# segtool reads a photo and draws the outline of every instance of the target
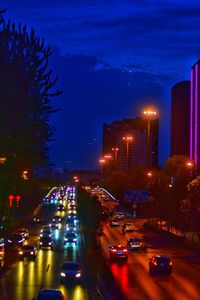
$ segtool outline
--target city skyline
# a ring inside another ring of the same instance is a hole
[[[54,107],[61,110],[51,118],[52,124],[58,128],[55,134],[55,140],[51,145],[51,159],[59,166],[70,168],[93,168],[97,166],[97,159],[101,151],[101,128],[103,123],[122,118],[133,118],[142,114],[143,105],[152,104],[158,109],[160,118],[160,154],[159,161],[160,165],[169,156],[170,142],[170,91],[175,82],[189,79],[189,69],[200,56],[198,40],[199,16],[200,6],[197,0],[183,5],[182,1],[171,1],[157,2],[156,6],[150,1],[137,1],[133,3],[128,0],[122,2],[104,1],[102,3],[87,1],[75,3],[71,1],[24,1],[16,2],[3,0],[1,4],[2,8],[8,8],[4,17],[18,23],[27,24],[29,29],[33,26],[38,35],[44,36],[46,44],[50,43],[53,48],[53,54],[50,62],[53,70],[59,75],[58,87],[63,90],[63,94],[57,102],[53,102]],[[185,44],[186,39],[189,46]]]

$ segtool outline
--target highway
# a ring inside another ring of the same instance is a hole
[[[102,250],[109,267],[111,271],[127,300],[144,300],[148,299],[155,300],[167,300],[171,299],[178,300],[200,300],[200,294],[199,276],[200,272],[200,254],[196,254],[191,251],[184,249],[179,243],[169,239],[162,235],[145,229],[143,227],[144,219],[131,219],[127,220],[120,220],[120,227],[110,227],[109,222],[104,222],[104,235],[100,238]],[[109,258],[109,245],[116,244],[126,244],[129,237],[137,237],[141,238],[146,242],[148,246],[146,251],[138,251],[129,250],[128,255],[128,263],[118,262],[111,262]],[[149,257],[156,255],[166,255],[170,257],[173,263],[173,271],[171,276],[150,276],[148,268]],[[122,231],[122,224],[128,221],[135,223],[136,231],[123,234]],[[113,201],[104,201],[104,205],[110,207],[114,205]]]
[[[85,265],[86,264],[84,254],[85,252],[83,240],[79,224],[77,224],[78,230],[78,240],[77,245],[72,245],[64,246],[64,241],[66,212],[56,212],[56,205],[51,205],[43,206],[41,214],[44,220],[43,224],[48,224],[54,215],[59,215],[63,217],[62,228],[54,230],[54,242],[53,250],[38,250],[38,254],[35,261],[25,258],[24,261],[20,261],[17,250],[6,250],[6,256],[5,269],[0,279],[0,288],[1,292],[0,299],[5,300],[16,299],[14,300],[31,299],[37,296],[40,289],[49,288],[53,288],[60,289],[66,297],[66,299],[77,300],[84,300],[89,299],[88,291],[93,287],[88,286],[89,276],[84,270],[87,269]],[[60,284],[60,269],[65,260],[74,260],[79,262],[83,271],[83,276],[81,284],[70,285]],[[41,225],[32,225],[25,226],[30,230],[30,236],[26,243],[33,244],[39,245],[39,237]]]

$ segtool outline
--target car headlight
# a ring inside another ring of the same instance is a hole
[[[67,228],[67,231],[69,231],[69,228]]]
[[[75,239],[74,237],[73,241],[77,241],[76,237]]]
[[[32,255],[35,253],[32,251],[29,253]]]
[[[40,245],[42,245],[42,242],[40,242]]]
[[[80,278],[81,277],[81,273],[79,271],[76,275],[76,278]]]
[[[22,240],[19,240],[18,243],[19,243],[23,242],[23,238]]]
[[[22,255],[23,255],[23,251],[19,251],[19,254]]]
[[[51,245],[51,242],[49,242],[48,245]]]
[[[60,273],[61,277],[65,277],[67,275],[63,272]]]
[[[63,239],[66,241],[68,241],[68,238]]]
[[[8,239],[8,242],[11,243],[12,243],[12,241]]]
[[[51,237],[51,234],[49,234],[49,237]]]
[[[40,237],[43,237],[43,234],[40,234]]]

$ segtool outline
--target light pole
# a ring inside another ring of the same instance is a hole
[[[114,159],[115,167],[115,171],[117,171],[118,167],[118,154],[119,148],[117,147],[113,147],[112,150],[114,153]]]
[[[147,119],[147,167],[151,167],[151,145],[150,147],[151,143],[150,139],[151,133],[151,120],[152,118],[157,116],[157,112],[149,109],[144,111],[143,112],[144,115]]]
[[[127,169],[129,173],[130,171],[130,156],[129,145],[133,140],[133,136],[129,135],[125,136],[123,136],[122,140],[126,142],[126,153],[127,165]]]

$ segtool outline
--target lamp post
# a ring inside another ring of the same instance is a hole
[[[123,136],[122,140],[126,142],[126,153],[127,165],[127,169],[129,173],[130,171],[130,155],[129,151],[130,153],[129,149],[130,151],[129,147],[130,149],[129,145],[133,140],[133,136],[129,135],[125,136]]]
[[[114,159],[115,167],[115,171],[117,171],[118,167],[118,154],[119,148],[117,147],[113,147],[112,150],[114,153]]]
[[[151,143],[150,139],[151,133],[151,119],[157,116],[157,112],[153,110],[149,109],[144,111],[143,112],[144,115],[147,119],[147,167],[151,167],[151,149],[150,145]]]

